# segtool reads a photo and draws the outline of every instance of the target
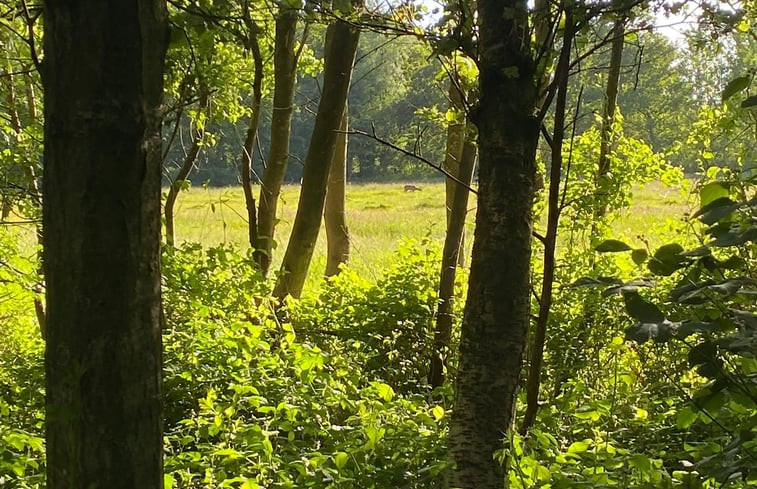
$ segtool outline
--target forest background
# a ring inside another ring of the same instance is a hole
[[[23,0],[2,2],[2,41],[0,289],[0,487],[315,487],[319,488],[750,487],[757,481],[757,317],[754,310],[755,178],[755,4],[621,2],[513,2],[511,34],[528,40],[510,48],[534,62],[514,67],[487,64],[487,8],[498,0],[442,5],[304,4],[170,0],[158,145],[163,199],[134,199],[134,166],[105,164],[129,153],[110,149],[134,134],[146,152],[142,132],[117,129],[100,156],[83,150],[98,145],[58,119],[69,101],[89,101],[100,87],[77,74],[111,70],[127,81],[134,69],[116,55],[89,66],[87,42],[78,42],[82,63],[65,63],[65,28],[62,4],[34,5]],[[153,266],[145,276],[161,284],[162,387],[151,384],[142,400],[118,390],[121,380],[157,378],[161,348],[127,313],[143,299],[123,291],[92,319],[78,300],[134,277],[135,268],[104,268],[97,262],[140,233],[117,234],[122,200],[162,215],[161,277]],[[535,120],[532,155],[518,160],[496,161],[496,133],[515,138]],[[123,20],[89,2],[100,28],[82,24],[107,45]],[[516,103],[497,107],[514,118],[486,119],[493,78]],[[493,322],[487,324],[486,292],[499,283]],[[505,230],[487,256],[470,245]],[[113,205],[78,208],[77,194]],[[516,223],[491,219],[501,201]],[[684,35],[672,37],[655,26],[680,23]],[[80,212],[91,217],[81,230],[70,218]],[[316,245],[324,213],[327,239]]]

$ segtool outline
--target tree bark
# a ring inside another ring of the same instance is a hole
[[[602,218],[606,212],[606,205],[603,196],[609,189],[605,188],[611,167],[610,156],[612,142],[613,130],[619,88],[620,72],[624,43],[625,17],[621,16],[614,23],[611,35],[612,42],[611,47],[611,55],[606,88],[600,138],[600,153],[596,178],[596,187],[599,199],[599,203],[595,209],[595,221]],[[596,233],[595,225],[592,225],[592,239]]]
[[[350,237],[345,214],[346,172],[346,166],[348,143],[347,131],[348,127],[348,109],[346,103],[344,111],[329,174],[324,212],[324,220],[327,237],[327,261],[325,275],[329,277],[338,274],[340,265],[348,261],[350,250]]]
[[[570,57],[573,41],[573,15],[568,9],[565,13],[565,24],[562,47],[555,76],[557,89],[551,150],[550,178],[549,182],[547,228],[544,240],[544,254],[541,290],[539,302],[539,311],[534,332],[526,387],[527,405],[520,431],[524,435],[534,423],[538,410],[542,368],[547,329],[552,302],[556,260],[556,247],[560,214],[560,189],[563,159],[562,154],[565,129],[567,97],[570,65]]]
[[[288,295],[299,297],[303,287],[320,228],[325,199],[327,181],[346,102],[353,68],[360,30],[346,21],[338,20],[327,28],[323,88],[304,168],[302,188],[299,199],[297,212],[279,276],[273,294],[280,299]]]
[[[206,125],[210,119],[210,95],[206,88],[201,88],[198,110],[198,114],[206,113],[206,120],[196,127],[192,136],[190,148],[186,155],[180,168],[169,189],[164,208],[164,213],[166,233],[166,242],[169,246],[173,246],[175,241],[174,218],[174,206],[184,182],[188,177],[200,154],[205,133]]]
[[[443,168],[453,176],[458,177],[465,138],[465,128],[466,124],[464,119],[460,120],[456,119],[447,126],[445,158],[443,164]],[[451,78],[448,92],[449,102],[449,110],[456,112],[461,112],[464,110],[463,103],[463,95],[460,90],[459,83]],[[456,189],[458,185],[453,179],[445,178],[445,196],[447,225],[449,223],[454,203]]]
[[[439,304],[436,316],[436,326],[434,336],[434,350],[432,354],[429,373],[429,382],[433,389],[440,386],[444,383],[446,376],[447,360],[450,344],[453,319],[454,287],[457,267],[461,250],[466,217],[469,193],[468,189],[455,182],[452,202],[448,202],[448,222],[442,257],[439,291]],[[466,184],[470,185],[476,158],[476,147],[473,141],[466,139],[457,168],[457,178]]]
[[[257,212],[255,199],[252,186],[252,164],[260,116],[262,96],[263,62],[256,34],[252,33],[249,42],[249,48],[252,53],[254,65],[253,86],[253,102],[250,120],[243,148],[242,160],[240,166],[241,183],[245,199],[248,221],[248,241],[253,249],[257,244]]]
[[[44,267],[47,283],[46,414],[47,488],[52,489],[106,488],[111,489],[148,489],[163,487],[162,456],[160,288],[160,218],[161,146],[159,112],[168,29],[165,2],[158,0],[69,0],[64,2],[48,0],[44,3],[45,15],[43,83],[45,98],[43,209],[44,239]]]
[[[298,19],[297,10],[280,6],[280,12],[275,24],[274,70],[274,87],[270,145],[267,165],[263,173],[259,198],[257,244],[254,256],[263,274],[267,275],[271,263],[278,202],[280,191],[288,166],[290,137],[296,79],[297,57],[295,51],[295,37]]]
[[[473,119],[479,130],[479,192],[468,295],[463,319],[455,404],[450,427],[450,452],[455,465],[451,475],[451,487],[466,489],[501,489],[505,484],[506,469],[495,457],[495,453],[505,447],[503,441],[511,427],[530,310],[529,281],[532,223],[532,212],[536,167],[535,157],[540,124],[535,112],[538,96],[536,87],[534,58],[531,47],[526,3],[520,0],[479,0],[480,102]]]

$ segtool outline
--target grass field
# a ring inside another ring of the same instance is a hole
[[[351,265],[368,279],[373,278],[377,272],[391,263],[393,252],[402,238],[420,239],[426,236],[441,243],[444,237],[445,219],[443,183],[418,184],[423,190],[416,192],[404,192],[402,183],[349,185],[347,189],[347,216],[352,244]],[[243,197],[240,188],[196,188],[180,194],[176,209],[176,242],[198,242],[208,245],[232,243],[238,246],[246,246],[246,223]],[[633,207],[619,213],[613,224],[615,238],[635,239],[636,235],[644,235],[653,246],[670,237],[667,220],[678,220],[691,208],[680,189],[664,187],[657,182],[635,190]],[[281,220],[277,228],[278,249],[274,250],[274,270],[279,267],[295,215],[300,187],[296,185],[284,186],[279,208]],[[325,267],[326,237],[322,230],[311,267],[311,275],[318,276]],[[474,197],[469,202],[468,235],[472,236],[475,202]],[[472,239],[466,241],[469,251]]]

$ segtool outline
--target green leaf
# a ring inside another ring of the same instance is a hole
[[[632,292],[623,295],[627,313],[632,317],[642,323],[661,323],[665,320],[665,316],[657,306],[643,299],[638,293]]]
[[[445,413],[444,409],[440,406],[435,406],[431,411],[432,416],[438,421],[442,419],[444,417]]]
[[[643,248],[639,248],[632,251],[631,257],[633,261],[637,266],[641,266],[648,258],[648,252]]]
[[[749,86],[751,80],[750,76],[746,75],[734,79],[729,82],[723,90],[721,94],[722,101],[724,102],[737,93],[745,89]]]
[[[632,249],[630,246],[625,243],[618,240],[610,239],[597,245],[595,248],[596,251],[601,253],[608,252],[619,252],[628,251]]]
[[[669,276],[677,270],[681,268],[686,261],[681,255],[684,250],[680,245],[673,243],[659,247],[647,264],[648,269],[655,275]]]
[[[570,288],[593,287],[598,286],[619,285],[623,284],[622,280],[615,277],[582,277],[577,280],[568,286]]]
[[[751,108],[757,106],[757,95],[752,95],[741,102],[741,108]]]
[[[697,418],[698,417],[698,413],[694,411],[691,407],[687,406],[678,412],[676,418],[676,425],[679,429],[683,429],[687,428],[692,425]]]
[[[625,330],[626,335],[626,339],[634,341],[641,344],[651,339],[655,340],[657,342],[665,342],[671,339],[673,335],[673,329],[675,324],[667,320],[659,323],[637,323]]]
[[[164,474],[164,489],[172,489],[174,484],[174,480],[172,475],[170,474]]]
[[[383,400],[387,402],[391,401],[394,395],[394,392],[391,386],[378,381],[374,381],[369,384],[374,387],[379,395]]]
[[[700,205],[702,208],[700,212],[708,205],[718,199],[728,197],[730,193],[730,187],[722,182],[716,181],[708,183],[701,187],[699,191],[700,197]]]
[[[337,468],[341,470],[344,466],[345,467],[348,461],[349,457],[347,453],[343,452],[337,452],[334,457],[334,461]]]

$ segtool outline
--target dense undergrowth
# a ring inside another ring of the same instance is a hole
[[[267,285],[254,268],[251,257],[230,247],[204,248],[196,244],[164,251],[164,318],[165,476],[166,488],[432,488],[444,486],[446,435],[453,397],[450,384],[432,393],[425,383],[439,263],[438,245],[427,242],[401,244],[392,266],[371,283],[347,268],[313,295],[305,297],[277,315]],[[725,453],[732,439],[716,419],[692,410],[691,395],[707,381],[691,369],[687,346],[626,342],[624,330],[629,324],[622,302],[606,298],[587,288],[568,288],[587,269],[586,254],[568,254],[558,274],[560,298],[553,309],[541,409],[535,427],[525,436],[514,434],[503,446],[501,456],[509,458],[511,488],[707,488],[727,483],[744,487],[754,480],[747,473],[716,482],[698,462]],[[0,337],[0,488],[44,488],[43,345],[27,309],[32,296],[19,281],[34,268],[18,265],[12,270],[5,267],[2,333]],[[600,256],[593,269],[614,275],[634,274],[633,263]],[[741,413],[742,431],[745,437],[753,429],[755,414]],[[3,243],[5,256],[14,256],[14,237],[9,235]],[[662,299],[664,292],[649,287],[648,300]],[[454,357],[449,368],[454,380]]]

